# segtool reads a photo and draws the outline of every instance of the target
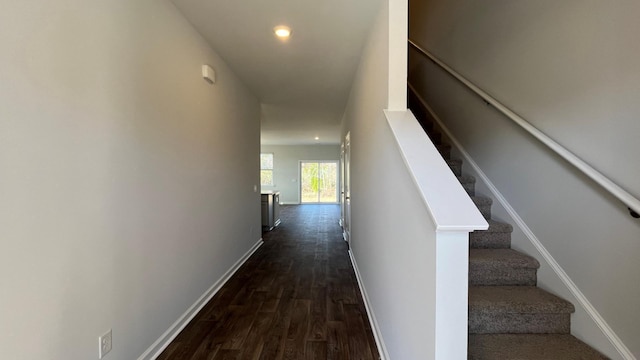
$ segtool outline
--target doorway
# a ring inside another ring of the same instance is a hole
[[[338,161],[300,161],[300,199],[303,204],[315,203],[338,204]]]

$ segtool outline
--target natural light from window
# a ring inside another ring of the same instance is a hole
[[[260,170],[261,186],[273,186],[274,182],[273,181],[273,153],[260,153]]]

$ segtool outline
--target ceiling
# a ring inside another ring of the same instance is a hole
[[[340,140],[341,120],[366,36],[380,1],[376,0],[172,0],[177,7],[261,101],[261,143],[267,145],[320,144],[337,144]],[[292,37],[285,42],[274,37],[273,28],[278,25],[286,25],[292,28]]]

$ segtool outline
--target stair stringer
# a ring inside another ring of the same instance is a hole
[[[571,318],[571,334],[578,338],[612,359],[619,360],[638,360],[631,352],[605,320],[545,247],[538,238],[477,164],[429,105],[417,94],[415,95],[426,109],[444,138],[444,142],[451,144],[453,157],[463,159],[466,165],[464,173],[476,177],[475,195],[485,195],[494,199],[492,210],[492,219],[512,224],[513,228],[511,247],[523,253],[534,257],[541,263],[537,275],[538,287],[557,295],[573,303],[576,309]]]

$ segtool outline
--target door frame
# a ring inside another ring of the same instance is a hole
[[[350,245],[351,231],[351,194],[350,187],[351,189],[350,174],[351,151],[350,132],[346,133],[344,143],[344,149],[343,170],[344,174],[342,178],[343,195],[342,196],[344,213],[342,223],[344,240]]]
[[[345,196],[344,181],[345,181],[344,177],[345,169],[345,145],[344,140],[341,144],[340,157],[340,186],[339,184],[340,189],[339,198],[340,203],[341,213],[339,221],[339,225],[344,229],[345,217],[345,202],[344,204]]]

